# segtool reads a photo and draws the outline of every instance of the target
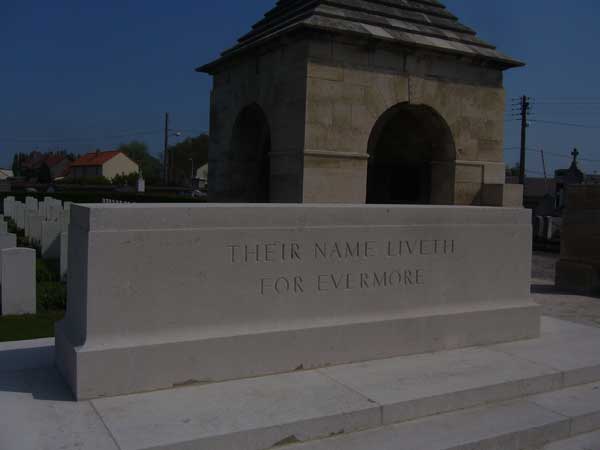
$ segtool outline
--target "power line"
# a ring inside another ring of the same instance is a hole
[[[578,124],[564,122],[547,120],[537,119],[531,119],[530,122],[538,123],[543,124],[547,124],[561,126],[574,127],[578,128],[593,129],[600,129],[600,126],[593,126]]]
[[[114,139],[148,135],[161,134],[160,130],[156,131],[143,131],[126,133],[114,135],[109,135],[93,138],[24,138],[4,137],[0,137],[0,141],[4,142],[19,143],[61,144],[62,143],[90,143],[105,139]]]
[[[571,154],[564,154],[553,152],[549,152],[544,149],[544,154],[547,155],[571,160],[574,156]],[[600,160],[585,158],[578,158],[579,161],[585,162],[596,163],[600,163]],[[541,149],[532,148],[527,146],[526,151],[532,153],[540,153]],[[505,146],[504,150],[517,150],[521,147],[516,146],[506,147]]]
[[[132,137],[143,136],[157,135],[162,133],[162,130],[151,130],[147,131],[135,131],[126,133],[87,138],[79,137],[57,138],[32,138],[10,137],[4,137],[0,136],[0,142],[11,143],[38,144],[53,144],[76,143],[81,144],[94,143],[102,140],[117,139]],[[177,131],[193,133],[200,132],[200,129],[182,129]]]

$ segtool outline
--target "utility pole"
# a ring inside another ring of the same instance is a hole
[[[541,149],[541,157],[543,169],[544,178],[545,182],[545,186],[546,192],[547,194],[548,186],[547,173],[545,159],[544,151],[545,150]]]
[[[544,151],[545,150],[541,149],[541,156],[543,168],[544,178],[547,178],[547,172],[546,168],[545,157]]]
[[[166,187],[169,183],[169,165],[168,148],[169,126],[169,113],[165,113],[165,119],[164,142],[163,165],[163,180]]]
[[[522,96],[520,104],[521,110],[521,145],[520,166],[519,183],[525,186],[526,168],[526,152],[527,130],[528,124],[527,119],[530,108],[530,99],[526,96]]]

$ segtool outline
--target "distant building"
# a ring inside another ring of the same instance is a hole
[[[68,174],[72,161],[65,153],[43,153],[35,151],[30,154],[28,158],[21,162],[20,169],[25,175],[26,178],[35,179],[39,178],[41,170],[45,165],[48,169],[49,175],[52,181],[53,180],[64,178]]]
[[[197,169],[196,173],[196,177],[198,185],[198,189],[199,188],[204,190],[207,189],[208,181],[208,163]]]
[[[6,180],[14,177],[14,175],[12,170],[4,169],[0,168],[0,181]]]
[[[72,178],[103,177],[111,179],[118,175],[128,175],[132,173],[139,173],[139,166],[121,151],[96,151],[88,154],[81,157],[72,164],[69,176]]]

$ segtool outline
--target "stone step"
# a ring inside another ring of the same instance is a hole
[[[534,450],[542,448],[546,450],[572,450],[585,447],[560,447],[561,443],[567,445],[585,442],[586,437],[581,434],[600,429],[600,382],[528,397],[518,400],[448,413],[408,422],[328,438],[284,447],[289,450],[482,450]],[[293,442],[296,438],[292,435],[287,442]],[[598,436],[590,435],[593,442]],[[554,447],[544,445],[555,442]],[[575,436],[572,441],[564,441]],[[598,450],[598,446],[589,450]]]
[[[581,435],[547,445],[541,450],[596,450],[600,449],[600,431],[590,433]]]
[[[181,443],[193,443],[200,449],[252,450],[261,450],[296,441],[308,441],[342,433],[346,434],[449,412],[517,399],[535,394],[558,391],[570,386],[600,380],[600,330],[544,319],[542,338],[483,348],[473,348],[381,360],[308,371],[149,393],[93,400],[92,404],[117,441],[126,448],[145,449],[158,442],[170,449],[188,448]],[[534,413],[544,410],[542,416],[554,415],[538,406],[525,401],[521,418],[516,424],[526,423],[527,411]]]
[[[545,318],[542,323],[542,338],[508,344],[411,356],[213,384],[180,386],[174,389],[74,403],[65,383],[50,365],[52,350],[48,341],[0,345],[0,438],[0,448],[17,448],[24,450],[44,448],[43,442],[95,442],[89,449],[263,450],[300,441],[316,446],[339,442],[331,435],[344,434],[337,439],[351,439],[348,449],[360,449],[361,441],[382,433],[394,442],[395,430],[416,430],[432,438],[447,431],[457,443],[461,436],[480,442],[504,442],[497,439],[526,439],[530,434],[535,437],[539,428],[554,440],[568,438],[572,432],[586,433],[599,422],[600,390],[590,383],[600,382],[600,330]],[[405,447],[411,450],[436,450],[435,441],[425,440],[432,447]],[[401,450],[405,448],[372,445],[375,450]],[[548,441],[531,440],[541,446]],[[21,432],[27,422],[27,433]]]

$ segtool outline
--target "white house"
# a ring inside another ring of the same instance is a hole
[[[132,173],[139,173],[139,166],[122,152],[118,151],[96,151],[82,156],[71,165],[70,177],[74,178],[95,177],[103,176],[108,179],[111,179],[120,174],[128,175]]]

